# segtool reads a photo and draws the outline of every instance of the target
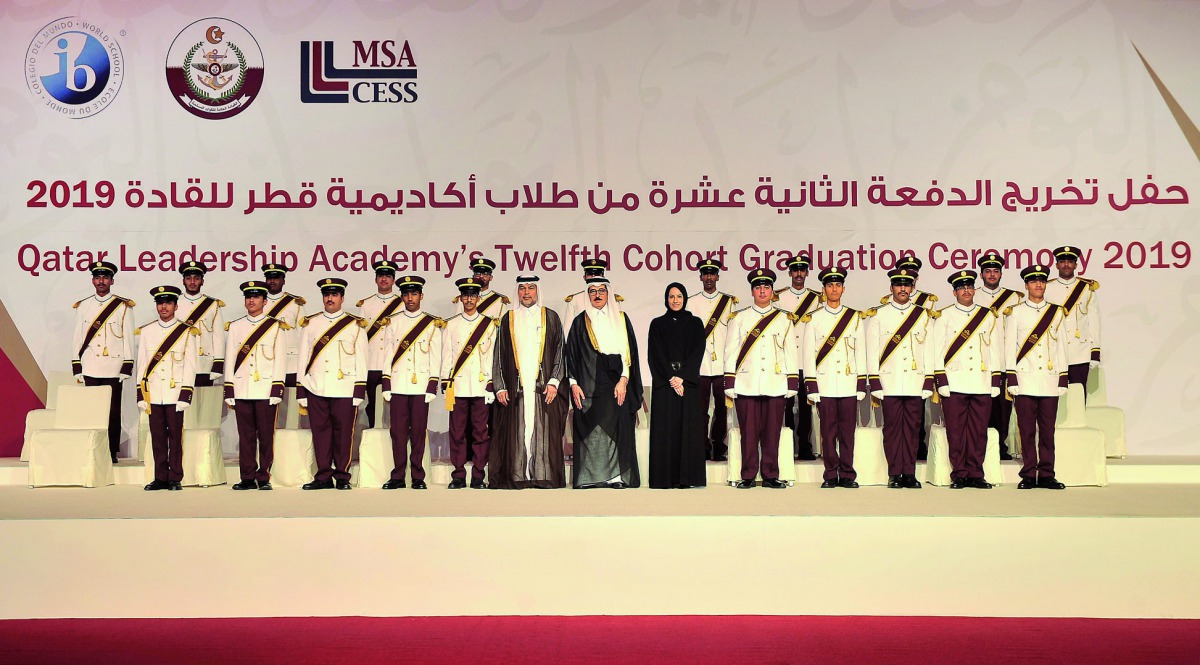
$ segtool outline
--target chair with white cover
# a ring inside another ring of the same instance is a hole
[[[29,483],[30,487],[51,486],[76,486],[93,487],[113,484],[113,469],[108,442],[108,423],[111,389],[107,386],[90,387],[75,385],[65,385],[58,388],[56,402],[54,428],[34,431],[29,444]]]
[[[934,424],[929,429],[927,462],[925,468],[924,482],[936,486],[948,486],[951,482],[952,467],[949,460],[948,439],[944,424]],[[1002,483],[1003,475],[1000,464],[999,441],[998,430],[988,427],[983,467],[984,479],[995,486]]]
[[[181,485],[206,487],[226,483],[227,479],[220,440],[223,394],[223,386],[196,387],[191,406],[184,412],[182,450],[184,475]],[[139,442],[140,458],[143,462],[145,483],[154,481],[154,463],[146,414],[142,412],[140,417]]]
[[[306,429],[277,429],[275,433],[274,446],[274,457],[271,473],[271,482],[275,487],[298,487],[313,480],[317,469],[311,431]]]
[[[30,410],[26,416],[23,444],[20,457],[20,461],[28,461],[28,446],[33,433],[40,429],[53,429],[57,399],[58,388],[65,385],[78,385],[73,376],[68,372],[61,372],[55,371],[48,374],[47,378],[48,382],[45,408]]]
[[[394,456],[392,452],[390,430],[377,428],[363,430],[357,466],[352,481],[356,487],[379,488],[391,479],[391,473],[394,467]],[[434,479],[430,445],[426,445],[422,464],[426,471],[426,481],[432,483],[449,482],[449,470],[445,474],[445,481],[440,476]],[[406,483],[411,486],[412,465],[406,464]]]
[[[794,484],[796,477],[796,466],[794,460],[794,452],[793,429],[785,426],[781,430],[778,448],[779,480],[786,482],[790,485]],[[732,485],[741,480],[742,450],[740,431],[736,426],[736,413],[731,418],[730,427],[727,432],[727,482]],[[762,481],[761,473],[756,476],[756,480]],[[735,411],[730,409],[730,414]]]
[[[1065,396],[1060,397],[1055,432],[1055,476],[1061,482],[1069,486],[1107,486],[1105,436],[1102,431],[1087,426],[1083,386],[1071,383]]]
[[[883,444],[883,438],[882,427],[873,427],[857,426],[855,432],[853,467],[856,474],[856,480],[861,485],[886,485],[888,481],[888,466]]]
[[[1108,405],[1106,389],[1106,379],[1103,367],[1097,367],[1090,370],[1086,393],[1086,410],[1085,417],[1087,426],[1101,431],[1105,434],[1106,456],[1110,458],[1124,458],[1127,454],[1125,431],[1125,415],[1122,409]]]

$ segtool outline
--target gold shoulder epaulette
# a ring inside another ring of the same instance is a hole
[[[306,301],[305,298],[298,296],[293,296],[295,297],[295,301],[298,305],[302,306],[306,305]]]
[[[446,321],[436,317],[433,323],[435,327],[440,328],[446,328]]]
[[[774,290],[774,293],[777,294],[784,292],[789,287],[785,287],[778,289]]]
[[[865,318],[868,317],[875,316],[878,310],[879,309],[874,307],[862,311],[860,314]]]
[[[619,294],[615,294],[615,298],[617,302],[623,302],[624,298]]]
[[[1012,314],[1013,310],[1012,306],[1007,306],[1003,311],[1004,316],[1008,316]]]
[[[226,306],[224,302],[220,299],[216,299],[216,303],[218,307],[222,307],[222,308]]]
[[[369,323],[364,318],[358,317],[354,317],[356,318],[356,322],[359,327],[365,328],[369,326]]]
[[[366,301],[368,299],[366,298],[357,301],[355,305],[356,307],[360,307],[361,308]]]
[[[92,296],[88,296],[87,298],[82,299],[75,302],[72,306],[73,309],[77,309],[80,304]]]
[[[941,314],[940,310],[929,309],[924,310],[929,314],[931,318],[935,319],[940,318]]]
[[[930,293],[926,293],[930,301],[935,303],[938,301],[938,297],[934,294]]]
[[[499,317],[495,317],[493,318],[492,319],[492,325],[499,327],[500,323],[500,319]]]
[[[802,322],[807,323],[811,322],[812,318],[811,317],[811,312],[810,312],[800,316],[799,320]]]
[[[511,300],[506,296],[501,295],[501,302],[506,305],[507,305],[511,304]]]
[[[731,296],[732,300],[731,301],[733,305],[737,305],[739,303],[739,299],[736,297]]]
[[[885,295],[879,301],[881,305],[887,303],[890,298],[890,295]]]
[[[116,296],[128,307],[135,307],[136,303],[132,300],[127,298],[123,298],[119,296]]]
[[[731,321],[743,311],[749,308],[741,308],[743,309],[734,310],[729,313],[726,319],[727,323]]]
[[[455,296],[449,301],[453,304],[457,304],[460,300],[460,296]]]
[[[570,294],[572,295],[569,295],[564,298],[564,302],[570,303],[572,299],[575,294]]]
[[[188,326],[190,334],[194,336],[199,336],[201,333],[198,327],[192,326]]]
[[[1100,286],[1097,280],[1089,280],[1089,290],[1093,291],[1099,290]]]
[[[941,311],[944,311],[952,307],[953,307],[953,305],[949,305],[947,306],[940,309],[942,310],[938,310],[939,314]]]
[[[227,331],[228,331],[232,322],[231,320],[230,322],[226,322],[224,325],[224,330]]]
[[[284,321],[282,320],[278,320],[278,325],[284,330],[291,330],[293,326],[291,326]]]
[[[799,316],[792,312],[786,312],[786,315],[790,321],[794,324],[800,320]]]

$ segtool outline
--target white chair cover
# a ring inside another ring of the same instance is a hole
[[[58,387],[54,429],[40,429],[33,434],[29,447],[29,483],[31,487],[55,485],[69,485],[93,487],[113,484],[113,471],[108,444],[107,429],[111,388],[107,386],[87,387],[73,384]]]
[[[315,454],[312,443],[311,431],[298,429],[277,429],[275,433],[273,468],[271,472],[272,484],[281,487],[298,487],[313,480],[316,470]]]
[[[952,468],[949,459],[947,434],[944,425],[938,424],[930,426],[928,442],[928,451],[924,482],[936,486],[948,486],[951,482],[951,474]],[[983,470],[985,480],[995,485],[1001,485],[1003,478],[1000,462],[998,432],[993,428],[988,428]]]
[[[33,433],[39,429],[52,429],[54,425],[54,412],[57,403],[58,389],[65,385],[77,385],[73,376],[68,372],[60,372],[56,371],[49,373],[47,377],[48,381],[46,403],[45,408],[32,410],[27,413],[22,449],[20,457],[20,461],[28,461],[28,446]]]

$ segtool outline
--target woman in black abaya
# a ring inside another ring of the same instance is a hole
[[[701,365],[706,346],[702,321],[686,309],[687,295],[682,284],[672,283],[667,288],[665,296],[667,311],[651,322],[648,340],[648,363],[652,379],[649,475],[649,487],[656,488],[701,487],[706,484],[705,448],[705,422],[699,385]]]

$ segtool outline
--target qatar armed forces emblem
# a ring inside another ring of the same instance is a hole
[[[166,64],[167,83],[172,95],[181,106],[197,117],[219,119],[231,117],[246,109],[256,98],[262,86],[264,71],[262,54],[258,44],[246,29],[236,22],[221,18],[206,18],[192,23],[179,33],[169,51]]]

